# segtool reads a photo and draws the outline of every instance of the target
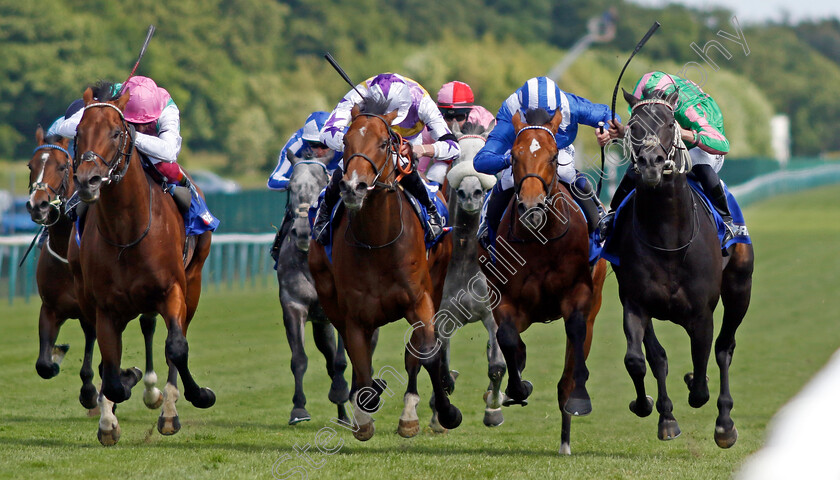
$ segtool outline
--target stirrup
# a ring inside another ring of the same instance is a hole
[[[735,238],[735,227],[731,216],[724,216],[723,220],[725,228],[724,236],[722,242],[722,247],[726,245],[726,243]]]
[[[603,215],[600,220],[598,226],[598,232],[600,239],[605,241],[608,237],[612,235],[614,227],[614,222],[615,212],[611,211]]]
[[[329,227],[330,221],[329,214],[323,212],[327,211],[322,204],[319,208],[312,228],[313,232],[313,238],[320,244],[327,247],[329,240]]]

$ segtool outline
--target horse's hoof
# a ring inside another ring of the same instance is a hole
[[[710,395],[707,387],[703,392],[689,391],[688,401],[689,405],[694,408],[699,408],[706,404],[710,400]]]
[[[400,419],[397,432],[401,437],[406,438],[410,438],[416,436],[419,432],[419,420],[404,420]]]
[[[332,385],[328,395],[328,399],[333,403],[339,405],[346,403],[349,399],[349,392],[347,383],[343,379],[336,385],[335,383]]]
[[[373,437],[375,432],[374,422],[372,421],[364,425],[358,425],[356,430],[353,433],[355,438],[360,441],[366,441]]]
[[[649,416],[653,410],[654,402],[653,398],[648,395],[644,404],[640,404],[635,400],[631,401],[629,405],[629,409],[635,414],[639,417],[643,418]]]
[[[430,429],[436,434],[444,434],[448,432],[446,428],[440,424],[439,418],[437,412],[433,410],[433,414],[429,424]]]
[[[55,345],[53,348],[51,358],[53,363],[55,363],[57,368],[59,366],[65,357],[67,352],[69,351],[69,344],[63,344],[59,345]]]
[[[176,415],[173,417],[164,417],[162,414],[158,419],[157,428],[160,434],[168,436],[178,433],[181,428],[178,415]]]
[[[501,408],[492,409],[486,407],[483,421],[485,426],[489,427],[493,427],[500,426],[504,421],[503,412],[502,414]]]
[[[133,367],[123,371],[121,374],[121,381],[126,388],[130,390],[132,388],[138,383],[140,382],[143,376],[143,372],[137,367]]]
[[[658,426],[658,436],[659,440],[665,441],[672,440],[678,437],[681,433],[678,423],[675,419],[663,419],[661,417]]]
[[[462,415],[459,409],[450,403],[447,409],[438,411],[438,420],[442,427],[451,430],[456,428],[462,423]]]
[[[113,429],[107,432],[103,431],[100,427],[97,432],[97,437],[100,443],[104,446],[111,446],[115,445],[119,441],[121,434],[121,427],[117,424]]]
[[[87,383],[82,386],[80,390],[79,400],[81,405],[86,409],[91,410],[98,407],[97,401],[98,393],[95,386],[91,383]]]
[[[302,407],[298,407],[293,409],[291,413],[289,421],[289,425],[295,425],[302,422],[311,420],[311,416],[306,409]]]
[[[720,427],[716,427],[714,436],[716,444],[721,448],[725,448],[724,449],[732,447],[736,442],[738,438],[738,433],[737,429],[734,425],[731,429],[727,431]]]
[[[562,442],[559,451],[559,455],[568,456],[572,455],[571,454],[570,444],[567,442]]]
[[[161,392],[158,388],[154,387],[150,390],[144,390],[143,401],[147,408],[152,409],[156,409],[160,408],[163,402],[163,396]]]
[[[507,398],[503,402],[503,406],[519,405],[524,406],[528,405],[527,399],[533,391],[533,385],[530,381],[522,380],[521,383],[521,388],[525,391],[523,395],[518,395],[517,392],[512,392],[509,384],[508,389],[507,387],[505,394]]]
[[[39,376],[44,379],[49,379],[53,378],[58,375],[60,371],[60,365],[54,362],[45,362],[37,361],[36,364],[36,370]]]
[[[185,398],[193,404],[196,408],[200,408],[204,409],[212,407],[215,403],[216,397],[214,393],[211,389],[207,388],[200,388],[197,398],[192,396],[188,396],[185,391]]]
[[[586,390],[582,388],[582,392],[577,392],[573,391],[572,394],[563,407],[563,411],[568,414],[575,416],[584,416],[589,415],[592,411],[591,401]]]

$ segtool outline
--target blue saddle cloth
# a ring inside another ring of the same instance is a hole
[[[213,215],[209,210],[204,199],[198,194],[194,187],[191,187],[191,202],[189,210],[183,216],[185,227],[185,232],[187,236],[199,235],[208,231],[216,231],[221,221]],[[84,223],[81,218],[77,217],[75,221],[76,229],[76,242],[79,246],[81,242],[81,237],[84,227]],[[174,191],[175,184],[169,184],[169,192]]]
[[[742,211],[737,201],[724,183],[724,188],[735,227],[734,237],[721,247],[726,248],[737,243],[752,244]],[[688,181],[691,188],[695,190],[703,200],[703,205],[706,212],[711,218],[717,229],[718,239],[722,244],[726,228],[722,218],[712,204],[700,185],[689,176]],[[620,265],[617,249],[617,244],[611,241],[615,236],[615,225],[624,208],[636,193],[634,189],[622,202],[616,211],[613,221],[612,230],[613,234],[605,240],[602,256],[614,265]]]
[[[443,219],[445,225],[449,223],[449,217],[447,205],[436,194],[439,189],[439,183],[424,181],[427,193],[434,203],[439,213]],[[340,199],[333,208],[331,213],[329,229],[329,238],[325,250],[329,261],[332,262],[332,246],[334,238],[334,230],[338,225],[343,209],[343,203]],[[428,236],[428,224],[429,216],[425,208],[412,195],[405,192],[408,199],[418,216],[424,229],[424,238]],[[325,187],[320,193],[317,202],[310,206],[308,213],[309,221],[311,230],[311,234],[314,239],[314,223],[318,209],[323,200],[326,191]],[[445,230],[444,233],[435,238],[431,242],[425,241],[425,246],[427,250],[433,248],[444,236],[450,230]]]

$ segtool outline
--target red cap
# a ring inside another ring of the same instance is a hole
[[[443,85],[439,91],[437,96],[437,100],[439,108],[452,108],[469,107],[474,104],[474,95],[470,86],[465,83],[458,81],[452,81]]]

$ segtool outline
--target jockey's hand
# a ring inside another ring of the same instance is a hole
[[[627,127],[623,125],[619,122],[615,120],[610,120],[608,123],[610,127],[608,131],[610,138],[614,139],[618,138],[622,138],[625,136]]]
[[[412,158],[412,147],[408,142],[404,142],[400,145],[399,150],[399,155],[406,158]]]
[[[610,134],[608,130],[604,130],[602,134],[599,127],[595,127],[595,134],[598,144],[602,147],[606,145],[609,141],[611,139]]]

